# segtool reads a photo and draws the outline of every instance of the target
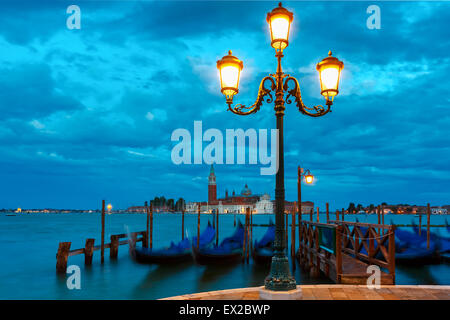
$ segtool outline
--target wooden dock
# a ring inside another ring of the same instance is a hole
[[[317,277],[321,273],[340,284],[366,284],[368,279],[373,274],[367,270],[370,265],[378,266],[380,270],[380,283],[386,285],[395,284],[395,227],[388,225],[358,223],[339,221],[329,221],[329,224],[307,221],[301,221],[300,226],[300,242],[297,257],[303,270],[310,271],[311,275]]]

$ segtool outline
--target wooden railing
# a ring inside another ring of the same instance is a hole
[[[300,237],[298,254],[300,262],[304,270],[309,270],[312,276],[318,276],[321,270],[328,277],[338,283],[346,283],[353,281],[362,281],[367,275],[366,265],[376,265],[388,271],[388,274],[382,272],[382,282],[395,284],[395,226],[377,224],[357,223],[341,221],[330,221],[327,224],[308,221],[302,221],[300,224]],[[320,229],[324,230],[326,229],[331,230],[334,237],[330,243],[326,245],[321,244],[319,237]]]
[[[68,257],[81,254],[85,254],[85,265],[91,265],[94,251],[101,250],[101,245],[94,246],[95,239],[90,238],[86,240],[85,247],[83,248],[70,250],[71,242],[60,242],[56,256],[57,261],[56,268],[57,272],[64,273],[66,272]],[[131,232],[131,239],[128,239],[128,234],[124,234],[110,235],[111,243],[104,244],[104,248],[110,248],[110,259],[116,259],[118,255],[118,249],[120,245],[124,245],[129,243],[133,248],[136,242],[142,242],[142,247],[147,247],[148,239],[147,231]]]
[[[342,252],[346,253],[371,265],[377,265],[382,268],[387,269],[395,282],[395,226],[389,225],[361,223],[334,221],[329,222],[342,226]]]
[[[339,238],[340,236],[342,227],[338,225],[334,225],[304,221],[300,222],[299,258],[303,268],[310,271],[311,275],[318,276],[321,270],[325,273],[326,276],[335,279],[338,283],[338,275],[342,273],[342,261],[341,250]],[[320,247],[319,242],[319,227],[324,227],[331,228],[336,230],[336,253],[335,255],[331,252]]]

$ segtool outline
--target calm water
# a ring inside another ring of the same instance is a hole
[[[105,263],[100,265],[100,250],[94,253],[93,266],[84,267],[84,255],[70,257],[68,265],[78,265],[81,269],[81,290],[68,290],[66,286],[66,275],[59,276],[55,273],[56,255],[59,241],[72,241],[72,249],[84,247],[86,238],[96,238],[96,244],[100,244],[101,218],[99,214],[22,214],[15,216],[6,216],[3,212],[0,216],[0,250],[2,254],[0,268],[0,299],[153,299],[195,292],[261,285],[269,271],[269,267],[242,264],[221,267],[199,266],[192,263],[169,267],[162,267],[137,264],[128,257],[128,246],[120,246],[118,260],[113,262],[109,261],[109,249],[105,249]],[[443,264],[411,268],[397,267],[396,284],[433,284],[450,285],[450,264]],[[154,219],[154,247],[166,246],[173,240],[178,241],[181,237],[181,214],[155,214]],[[126,232],[127,228],[131,231],[145,231],[146,216],[142,214],[113,214],[106,217],[106,243],[110,235]],[[220,216],[220,238],[226,237],[233,232],[233,216]],[[311,279],[296,267],[295,276],[298,283],[331,283],[327,278]],[[197,216],[186,214],[185,225],[188,235],[196,235]],[[414,219],[417,224],[419,219],[412,216],[387,216],[385,222],[390,223],[391,219],[398,224],[409,224]],[[267,223],[273,215],[257,215],[253,217],[254,223]],[[357,216],[360,222],[377,222],[376,214],[368,216]],[[431,224],[443,224],[446,216],[431,216]],[[262,227],[254,227],[254,238],[259,238],[266,230]],[[202,230],[211,216],[202,214],[201,220]],[[346,216],[346,220],[354,221],[356,216]],[[449,236],[443,228],[439,228],[441,232]],[[325,216],[321,214],[321,221],[326,221]]]

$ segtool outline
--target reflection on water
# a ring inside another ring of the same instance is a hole
[[[205,291],[263,285],[265,277],[270,273],[270,265],[257,265],[250,259],[250,264],[240,263],[229,266],[200,266],[192,262],[163,266],[138,264],[129,257],[127,245],[120,246],[117,260],[109,260],[109,249],[105,250],[105,264],[100,264],[100,251],[95,251],[92,266],[84,266],[84,255],[69,257],[68,265],[79,265],[81,272],[81,290],[68,290],[66,284],[68,274],[59,275],[55,273],[56,253],[59,241],[72,241],[72,249],[84,248],[86,238],[95,238],[95,245],[100,244],[101,227],[99,214],[33,214],[10,217],[0,214],[0,249],[5,258],[0,265],[0,299],[154,299],[176,295]],[[396,284],[450,284],[450,264],[409,267],[397,265],[396,274]],[[181,234],[180,214],[154,214],[153,247],[158,248],[169,245],[171,241],[179,241]],[[130,231],[145,231],[146,216],[142,214],[114,214],[106,217],[106,240],[108,244],[110,235],[124,233],[124,225],[128,226]],[[296,264],[294,275],[298,283],[306,284],[323,283],[333,283],[328,277],[312,278]],[[222,239],[232,234],[234,230],[234,215],[226,216],[220,215],[220,234]],[[197,235],[197,215],[185,214],[185,227],[190,235]],[[396,224],[411,224],[412,219],[418,225],[418,218],[411,216],[392,216],[386,216],[386,223],[392,218]],[[346,221],[355,221],[357,217],[360,222],[377,222],[377,216],[355,216],[345,216]],[[267,224],[272,215],[256,215],[252,218],[255,224]],[[266,232],[266,227],[253,227],[253,238],[258,239]],[[431,216],[431,224],[445,224],[445,216]],[[201,215],[201,229],[205,228],[209,215]],[[446,237],[450,237],[448,230],[440,227],[439,232]],[[320,215],[322,223],[326,220],[325,215]],[[37,250],[30,250],[31,243]],[[309,215],[304,215],[303,219],[307,220]]]

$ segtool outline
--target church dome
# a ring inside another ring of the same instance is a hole
[[[241,195],[247,196],[250,196],[252,193],[250,189],[248,188],[247,183],[244,188],[243,190],[242,188]]]

